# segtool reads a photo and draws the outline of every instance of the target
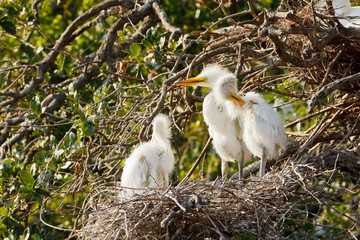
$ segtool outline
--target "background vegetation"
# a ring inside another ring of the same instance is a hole
[[[0,238],[17,239],[66,239],[73,229],[81,228],[82,215],[90,213],[81,211],[94,189],[115,185],[121,175],[123,161],[138,143],[148,140],[151,135],[150,123],[158,112],[169,114],[173,122],[173,146],[177,161],[172,183],[174,187],[185,177],[204,148],[209,137],[201,112],[202,100],[208,89],[185,89],[173,86],[174,82],[199,73],[205,63],[218,62],[228,67],[239,76],[239,84],[244,90],[261,92],[270,103],[277,105],[286,123],[288,135],[296,149],[270,163],[273,170],[294,164],[313,164],[314,168],[325,171],[296,190],[302,193],[312,193],[301,199],[288,198],[294,205],[284,215],[278,231],[282,237],[302,239],[331,238],[338,239],[359,237],[359,139],[359,69],[360,35],[358,29],[343,29],[328,13],[314,17],[308,2],[283,1],[281,5],[276,1],[205,1],[201,0],[177,1],[132,1],[120,0],[46,1],[2,0],[0,10],[0,194]],[[220,174],[220,161],[211,146],[205,150],[205,157],[189,179],[212,181]],[[247,175],[253,177],[257,170],[255,160],[247,164]],[[242,237],[254,239],[257,235],[245,233]],[[229,170],[234,173],[238,170],[234,163]],[[263,229],[262,237],[266,238],[268,231]]]

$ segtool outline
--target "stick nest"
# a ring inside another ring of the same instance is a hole
[[[84,218],[83,227],[74,234],[81,239],[124,239],[128,238],[135,239],[141,238],[146,239],[202,239],[209,237],[229,238],[246,234],[261,236],[265,233],[267,237],[279,237],[279,227],[284,219],[284,208],[288,208],[291,201],[296,195],[300,185],[316,173],[308,167],[288,167],[282,170],[272,171],[263,178],[254,177],[243,181],[235,180],[228,180],[224,181],[219,179],[210,183],[202,181],[161,190],[150,190],[129,200],[123,201],[113,196],[120,193],[121,189],[110,195],[111,190],[94,193],[90,199],[85,210],[92,213]]]

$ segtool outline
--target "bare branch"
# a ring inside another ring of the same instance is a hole
[[[178,28],[173,26],[167,16],[164,10],[160,8],[160,6],[158,2],[154,1],[152,6],[155,11],[155,12],[160,19],[163,25],[167,31],[171,32],[170,40],[171,39],[175,39],[175,37],[180,35],[184,33],[183,32],[182,29]]]
[[[356,73],[356,74],[339,79],[325,86],[321,89],[311,96],[311,98],[308,102],[308,107],[307,112],[312,113],[315,107],[315,106],[320,105],[326,96],[333,92],[337,89],[342,88],[353,83],[360,81],[360,73]]]

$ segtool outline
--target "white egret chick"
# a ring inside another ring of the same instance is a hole
[[[170,141],[171,137],[170,120],[166,115],[160,114],[153,119],[153,132],[151,141],[142,144],[133,150],[130,156],[125,161],[123,171],[121,178],[121,184],[123,187],[134,188],[143,188],[166,187],[169,183],[169,178],[174,168],[175,159],[171,147],[171,143]],[[140,193],[144,190],[134,190],[128,189],[125,196],[129,197],[136,193]]]
[[[239,178],[242,179],[243,165],[243,160],[247,161],[251,158],[251,154],[242,140],[242,128],[240,123],[235,119],[231,119],[230,115],[228,111],[226,101],[233,101],[240,104],[244,104],[243,100],[237,96],[237,92],[236,79],[232,73],[218,65],[209,65],[203,69],[203,70],[197,77],[188,79],[181,82],[175,85],[196,85],[213,89],[205,98],[203,104],[203,114],[205,123],[207,124],[209,133],[213,140],[212,143],[216,151],[222,160],[221,165],[222,176],[227,175],[228,169],[228,162],[238,162],[239,170]],[[229,93],[224,97],[219,84],[222,79],[231,79],[231,88]]]
[[[231,131],[221,131],[224,148],[228,151],[234,151],[234,148],[229,149],[229,147],[237,147],[234,144],[234,138],[240,142],[241,151],[244,151],[244,156],[249,151],[256,156],[261,158],[259,176],[262,177],[265,173],[266,161],[267,157],[275,155],[277,148],[285,149],[287,142],[285,131],[281,117],[277,112],[273,110],[269,104],[258,94],[250,92],[242,96],[237,94],[237,81],[235,75],[231,73],[222,67],[217,65],[212,65],[204,70],[198,77],[183,81],[178,85],[190,85],[191,83],[208,82],[212,82],[211,87],[213,88],[214,102],[220,102],[222,108],[226,109],[226,119],[218,120],[217,112],[215,111],[216,107],[211,108],[213,124],[219,129],[225,125],[227,130]],[[209,115],[204,110],[211,107],[205,106],[206,101],[204,100],[203,110],[205,122],[206,120],[205,115]],[[241,167],[238,175],[242,177],[242,169]],[[209,124],[209,132],[211,133],[210,128]],[[210,79],[216,79],[211,81]]]
[[[243,140],[250,151],[253,154],[261,159],[259,174],[260,178],[265,175],[266,161],[267,157],[273,157],[276,155],[279,148],[283,150],[286,148],[287,142],[287,138],[285,132],[284,123],[280,115],[263,99],[261,95],[253,92],[249,92],[244,95],[240,95],[245,102],[245,104],[241,106],[234,106],[234,112],[241,111],[238,114],[237,119],[243,123]]]
[[[259,94],[253,92],[249,92],[245,94],[237,95],[237,98],[242,99],[242,102],[228,101],[228,110],[232,119],[237,119],[237,120],[242,128],[242,139],[251,153],[261,159],[259,174],[260,178],[265,175],[266,162],[267,158],[276,155],[278,148],[285,149],[287,144],[287,139],[284,127],[284,123],[281,117]],[[234,74],[233,78],[227,77],[222,79],[218,82],[220,95],[224,98],[234,93],[231,93],[236,85],[236,79]]]

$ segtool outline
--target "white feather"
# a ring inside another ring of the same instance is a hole
[[[332,3],[335,12],[335,16],[339,17],[338,19],[341,24],[346,28],[351,27],[355,27],[360,28],[360,7],[356,6],[351,8],[351,4],[349,0],[333,0]],[[324,13],[327,14],[326,0],[322,0],[316,5],[319,10]],[[359,17],[359,18],[347,18],[349,17]]]
[[[215,150],[223,161],[230,162],[234,162],[239,160],[240,154],[243,154],[243,160],[247,161],[252,157],[248,149],[241,139],[242,132],[240,125],[236,120],[232,120],[228,109],[226,97],[220,89],[221,87],[218,83],[223,79],[233,79],[231,81],[235,83],[232,87],[237,89],[236,85],[236,79],[233,74],[226,69],[217,64],[213,64],[205,67],[201,73],[196,77],[204,77],[208,80],[204,83],[199,83],[198,85],[212,88],[212,91],[205,98],[203,104],[203,112],[204,120],[208,127],[209,134],[213,139],[212,143]]]
[[[247,103],[241,107],[242,111],[239,118],[243,118],[244,132],[243,138],[250,151],[257,157],[261,157],[264,148],[269,158],[277,154],[277,146],[284,150],[287,143],[287,139],[285,134],[284,123],[280,115],[258,94],[253,92],[250,92],[241,98]]]
[[[237,95],[237,81],[235,75],[219,65],[209,65],[196,77],[201,78],[202,76],[206,80],[196,85],[210,87],[213,91],[204,98],[203,109],[204,119],[209,128],[209,133],[213,140],[213,144],[216,151],[220,156],[223,161],[231,161],[238,160],[239,154],[243,151],[244,160],[248,160],[251,156],[249,152],[261,158],[260,176],[264,175],[266,160],[265,152],[269,156],[276,155],[278,147],[285,149],[287,142],[283,121],[278,113],[258,94],[251,92],[243,96]],[[244,100],[245,104],[241,105],[240,97]],[[189,82],[192,79],[184,81]],[[195,80],[200,81],[200,79]]]
[[[152,141],[144,143],[135,148],[131,154],[130,157],[125,160],[121,181],[121,186],[128,188],[135,188],[135,190],[129,189],[125,191],[126,197],[130,197],[135,193],[140,193],[144,190],[136,189],[137,188],[151,188],[168,186],[170,176],[174,168],[175,159],[171,148],[170,137],[171,139],[170,120],[166,115],[160,114],[153,119],[153,132]]]

